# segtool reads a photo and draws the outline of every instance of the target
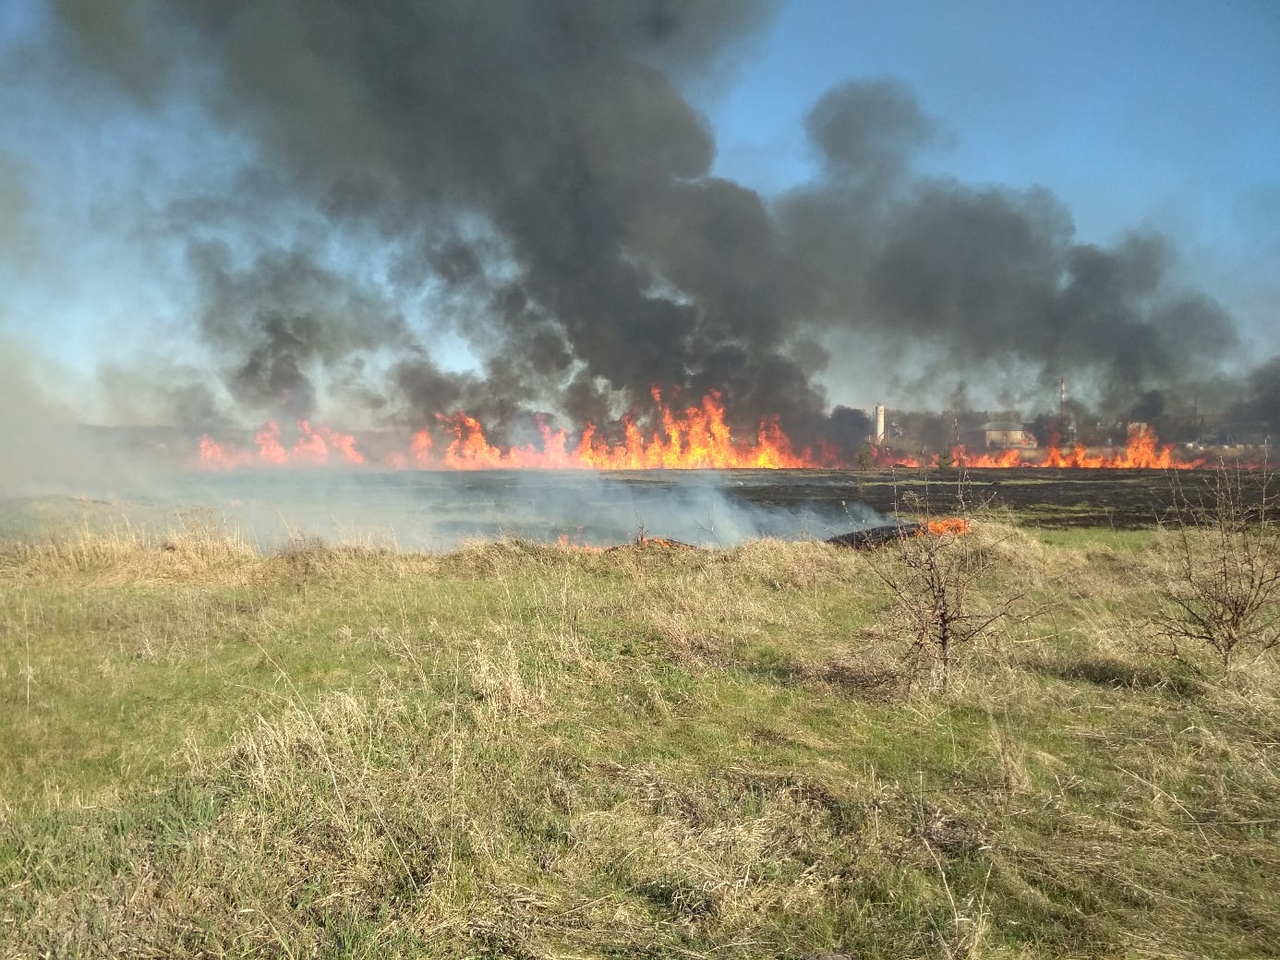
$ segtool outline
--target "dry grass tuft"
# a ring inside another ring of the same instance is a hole
[[[1005,582],[1013,582],[1029,585],[1040,585],[1078,576],[1087,566],[1086,558],[1080,551],[1068,548],[1052,548],[1026,531],[1007,523],[978,520],[971,523],[971,531],[968,535],[973,562],[986,567],[990,575],[1001,578]]]
[[[0,551],[0,812],[0,956],[793,957],[835,953],[861,957],[1262,956],[1280,937],[1277,728],[1280,668],[1266,661],[1211,684],[1147,653],[1138,625],[1151,602],[1147,555],[1091,545],[1049,547],[1013,528],[979,521],[961,542],[978,564],[967,597],[980,614],[1022,590],[1045,612],[971,645],[944,693],[909,694],[897,662],[904,642],[875,563],[902,563],[902,556],[765,540],[722,552],[645,547],[599,553],[509,540],[435,557],[301,540],[269,555],[197,534],[149,543],[127,537],[7,547]]]
[[[726,552],[725,562],[732,565],[734,574],[745,584],[764,586],[772,590],[835,590],[866,580],[865,559],[855,551],[836,548],[818,541],[792,542],[768,539],[747,542]]]
[[[103,534],[85,530],[80,536],[58,537],[43,541],[13,541],[0,546],[0,577],[30,580],[45,580],[72,577],[104,584],[113,583],[180,582],[233,574],[236,569],[257,559],[256,549],[235,531],[204,528],[181,528],[159,539],[130,529]]]

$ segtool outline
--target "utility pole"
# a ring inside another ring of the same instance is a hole
[[[1061,438],[1064,442],[1074,439],[1069,428],[1066,411],[1066,396],[1065,377],[1060,377],[1060,404],[1059,423],[1058,427]]]

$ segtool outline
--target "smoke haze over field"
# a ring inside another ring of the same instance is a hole
[[[210,431],[277,418],[327,417],[345,426],[419,427],[439,412],[466,408],[497,435],[520,441],[533,413],[545,411],[574,426],[649,407],[652,386],[691,402],[716,389],[740,429],[775,414],[799,443],[848,431],[850,411],[832,410],[831,379],[856,375],[860,357],[898,358],[901,383],[932,384],[923,395],[1003,405],[1069,378],[1085,401],[1126,413],[1152,394],[1188,388],[1266,419],[1279,420],[1274,359],[1248,374],[1238,322],[1208,293],[1186,287],[1177,240],[1141,226],[1110,244],[1078,238],[1070,209],[1048,189],[965,183],[924,173],[918,159],[950,135],[906,83],[882,77],[847,79],[813,102],[803,128],[817,162],[810,181],[770,196],[715,174],[716,134],[685,90],[743,69],[774,8],[745,0],[489,0],[465,3],[322,0],[56,0],[2,72],[65,108],[56,133],[83,156],[66,203],[92,206],[107,238],[126,240],[169,314],[153,335],[121,306],[110,362],[91,365],[100,416]],[[57,216],[28,231],[24,163],[0,156],[0,261],[16,273],[58,250]],[[144,128],[127,174],[105,172],[115,131]],[[32,100],[10,95],[32,130]]]

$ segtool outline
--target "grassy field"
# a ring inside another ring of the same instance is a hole
[[[652,542],[595,552],[506,540],[439,556],[300,541],[266,556],[226,532],[189,523],[165,538],[99,530],[10,540],[0,558],[0,956],[141,957],[804,957],[830,951],[854,957],[1255,957],[1280,955],[1280,677],[1274,658],[1248,659],[1224,678],[1212,659],[1170,660],[1152,624],[1174,545],[1168,533],[1071,530],[1045,534],[979,516],[969,534],[938,542],[958,559],[966,613],[990,627],[958,643],[944,690],[935,672],[911,670],[912,612],[931,598],[913,594],[908,552],[758,540],[727,551],[684,550]]]

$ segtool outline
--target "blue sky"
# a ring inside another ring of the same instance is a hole
[[[812,175],[812,157],[802,134],[803,114],[833,84],[852,77],[892,77],[907,83],[945,134],[922,160],[922,171],[976,185],[1045,186],[1067,204],[1082,240],[1107,244],[1131,229],[1153,227],[1176,238],[1194,278],[1231,307],[1271,351],[1280,346],[1280,4],[1269,0],[1214,2],[1183,0],[1036,3],[1007,0],[879,2],[800,0],[785,4],[726,89],[705,91],[700,98],[720,138],[719,173],[769,191],[790,187]]]
[[[1226,305],[1263,356],[1280,349],[1280,2],[1130,0],[1060,3],[791,0],[744,46],[732,69],[688,81],[688,94],[708,118],[719,141],[715,172],[772,196],[804,183],[815,171],[803,130],[804,115],[826,90],[845,79],[889,77],[906,83],[943,136],[918,159],[919,173],[975,185],[1048,188],[1071,211],[1079,240],[1108,244],[1134,228],[1154,228],[1172,237],[1188,280]],[[57,74],[56,64],[41,61],[42,0],[6,0],[0,14],[0,334],[19,337],[79,373],[156,348],[187,323],[179,257],[167,260],[137,241],[136,225],[121,212],[148,202],[195,171],[215,183],[243,157],[244,145],[207,127],[203,117],[176,101],[151,114]]]

